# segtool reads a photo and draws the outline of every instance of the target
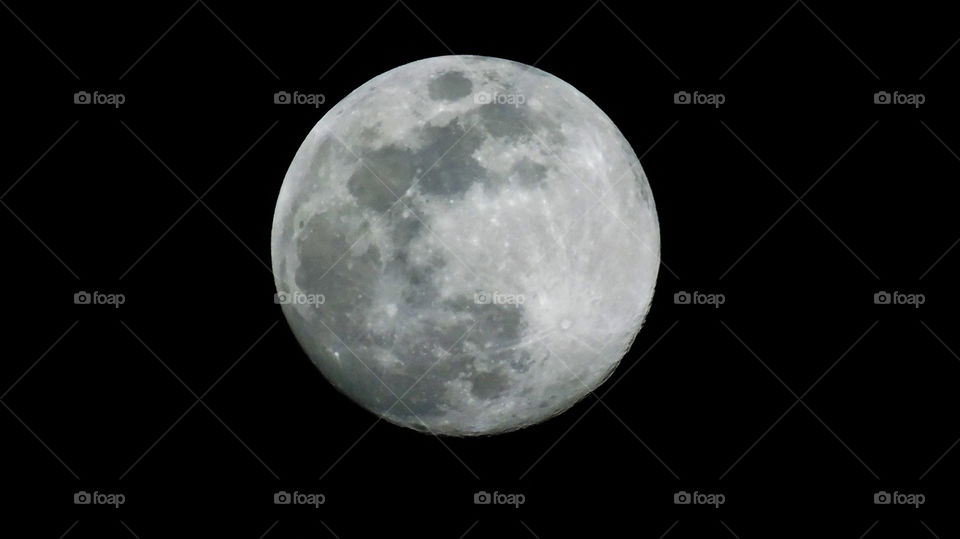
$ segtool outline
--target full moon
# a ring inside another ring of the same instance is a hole
[[[434,434],[461,436],[495,434],[530,426],[563,412],[596,388],[612,373],[633,342],[650,307],[659,266],[659,225],[651,189],[635,153],[612,121],[585,95],[553,75],[514,61],[478,56],[442,56],[409,63],[372,78],[330,109],[307,135],[286,173],[276,207],[272,232],[272,263],[279,303],[301,347],[329,381],[352,400],[391,423]]]

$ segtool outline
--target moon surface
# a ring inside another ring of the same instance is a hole
[[[637,157],[617,127],[591,100],[567,83],[534,67],[502,59],[473,56],[443,56],[413,62],[383,73],[356,89],[324,115],[303,141],[286,174],[277,202],[272,231],[272,265],[282,310],[304,351],[333,385],[363,407],[394,424],[440,435],[496,434],[536,424],[567,409],[598,386],[613,372],[639,331],[650,306],[659,266],[659,226],[652,193]]]

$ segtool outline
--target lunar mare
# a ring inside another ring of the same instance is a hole
[[[302,348],[330,382],[357,403],[394,424],[443,435],[495,434],[538,423],[569,408],[610,376],[639,331],[651,304],[659,263],[659,227],[652,192],[637,157],[616,126],[592,101],[564,81],[530,66],[490,57],[444,56],[408,63],[368,81],[332,108],[307,135],[287,171],[277,202],[272,234],[272,265],[283,311]]]

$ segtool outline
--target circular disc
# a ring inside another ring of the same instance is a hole
[[[393,423],[438,434],[471,435],[499,433],[537,423],[570,407],[609,376],[631,345],[650,306],[659,265],[659,229],[653,197],[637,157],[615,125],[593,102],[564,81],[530,66],[490,57],[444,56],[408,63],[368,81],[332,108],[306,137],[288,170],[277,202],[272,235],[272,259],[279,301],[299,343],[329,381],[356,402]]]

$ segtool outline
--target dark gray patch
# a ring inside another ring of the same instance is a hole
[[[517,185],[529,188],[543,183],[546,177],[547,171],[547,167],[539,163],[533,161],[526,157],[524,157],[512,167],[510,173]]]
[[[430,309],[437,296],[437,291],[432,285],[434,272],[442,271],[447,262],[439,254],[421,263],[415,262],[410,255],[411,244],[420,236],[428,233],[420,220],[402,204],[398,204],[389,210],[386,216],[390,237],[396,248],[391,259],[385,262],[384,275],[394,281],[407,283],[402,292],[403,305],[398,305],[399,312],[413,313],[420,309]]]
[[[508,390],[510,386],[510,381],[509,377],[499,372],[495,371],[493,372],[483,372],[477,373],[470,377],[471,387],[471,393],[478,398],[482,399],[491,400],[497,398]]]
[[[477,110],[482,119],[483,125],[491,135],[515,140],[530,136],[529,122],[523,118],[522,106],[516,106],[512,104],[498,103],[487,103]]]
[[[443,270],[445,263],[435,258],[433,265],[417,266],[408,266],[403,270],[409,286],[404,289],[402,295],[404,306],[409,312],[415,313],[422,309],[430,309],[437,300],[439,294],[435,287],[429,286],[432,282],[434,274]],[[402,256],[406,259],[406,251]]]
[[[363,162],[347,182],[348,189],[360,204],[382,212],[396,203],[398,197],[402,197],[414,180],[415,167],[409,151],[395,146],[387,146],[383,148],[366,152],[362,157]]]
[[[380,275],[381,261],[380,252],[372,246],[360,255],[356,247],[350,251],[353,241],[347,238],[342,230],[328,221],[327,214],[317,214],[309,218],[298,238],[297,250],[300,263],[294,277],[297,285],[305,294],[323,294],[325,303],[316,307],[317,316],[343,339],[363,325],[360,315],[365,312],[371,301],[371,292]]]
[[[429,84],[429,92],[430,98],[434,100],[453,101],[469,95],[472,90],[472,83],[462,72],[456,71],[451,71],[443,74],[433,80]]]
[[[512,141],[529,139],[533,137],[533,133],[538,133],[538,141],[550,144],[562,144],[566,139],[559,130],[560,125],[545,115],[533,113],[527,105],[523,104],[518,105],[509,103],[488,103],[478,108],[477,113],[485,129],[494,137],[505,138]]]
[[[474,183],[485,181],[485,170],[472,155],[483,142],[483,134],[476,132],[469,133],[454,120],[443,126],[428,126],[412,134],[413,138],[424,140],[425,146],[414,151],[393,145],[366,152],[362,155],[363,163],[348,181],[348,189],[357,199],[359,204],[380,211],[386,210],[396,202],[397,197],[402,197],[414,182],[417,174],[425,174],[417,183],[418,189],[424,194],[448,197],[460,195]]]
[[[315,151],[308,158],[305,169],[298,168],[292,169],[292,176],[284,181],[284,188],[292,189],[291,198],[295,201],[283,217],[280,230],[280,237],[277,243],[281,246],[288,246],[294,243],[294,234],[303,229],[304,223],[301,219],[298,223],[294,218],[297,213],[297,200],[308,198],[310,194],[322,188],[328,177],[321,174],[322,167],[327,163],[336,162],[341,158],[342,148],[335,144],[330,137],[325,137],[318,144]],[[278,275],[285,275],[282,270]]]
[[[475,131],[466,132],[466,128],[461,127],[455,120],[446,125],[438,127],[428,127],[423,135],[428,144],[414,155],[420,174],[425,174],[418,183],[419,190],[423,193],[441,196],[450,196],[463,194],[473,184],[484,180],[486,171],[473,156],[474,152],[483,144],[482,133]]]
[[[381,133],[378,129],[380,125],[378,122],[375,126],[364,127],[358,135],[360,146],[374,144],[380,137]]]

